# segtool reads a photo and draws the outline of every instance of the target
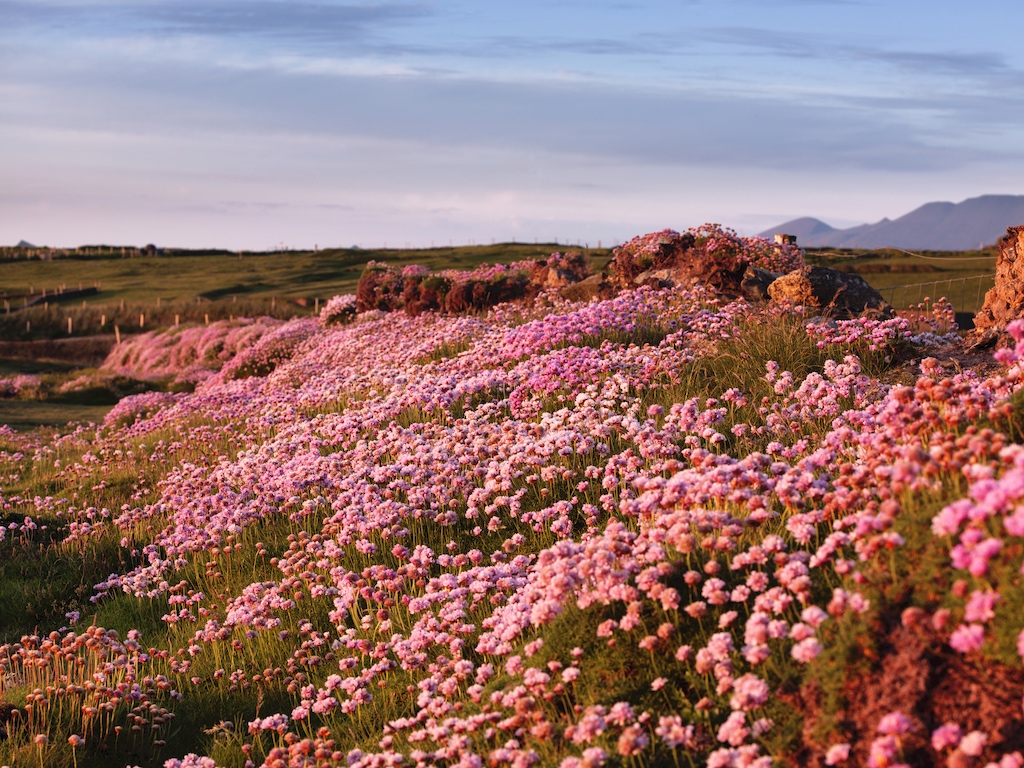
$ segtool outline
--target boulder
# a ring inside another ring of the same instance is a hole
[[[593,275],[583,280],[567,285],[559,290],[559,294],[564,298],[571,301],[589,301],[601,295],[605,286],[605,281],[601,275]]]
[[[577,282],[576,277],[568,271],[552,267],[548,267],[543,283],[544,289],[560,289]]]
[[[769,297],[776,302],[786,301],[793,304],[815,309],[835,318],[849,318],[868,315],[886,317],[893,316],[892,307],[860,276],[824,267],[815,266],[802,268],[781,276],[771,282],[767,289]]]
[[[768,290],[771,284],[782,275],[764,269],[748,266],[744,274],[740,287],[746,297],[752,300],[766,300],[770,299]]]
[[[987,292],[982,309],[974,316],[975,335],[984,335],[1002,332],[1010,321],[1024,317],[1024,226],[1008,228],[1007,233],[999,242],[994,287]]]

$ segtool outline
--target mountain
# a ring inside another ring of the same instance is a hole
[[[781,232],[796,235],[798,243],[806,247],[833,247],[870,249],[892,247],[913,250],[970,250],[994,243],[1004,234],[1007,227],[1024,224],[1024,195],[984,195],[957,203],[945,202],[928,203],[894,220],[884,218],[878,222],[839,230],[817,219],[806,217],[791,220],[761,233],[765,238]]]

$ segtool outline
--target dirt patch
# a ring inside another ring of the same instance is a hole
[[[913,730],[900,737],[904,761],[917,768],[947,766],[948,752],[937,753],[930,744],[930,733],[946,722],[956,722],[965,733],[975,729],[987,732],[991,738],[982,758],[973,763],[964,755],[957,754],[958,765],[979,766],[1013,750],[1024,750],[1024,714],[1021,707],[1021,695],[1024,690],[1024,669],[1007,667],[972,655],[961,655],[948,646],[946,635],[932,627],[927,619],[910,626],[897,625],[877,646],[878,657],[870,668],[846,680],[842,687],[843,708],[832,715],[833,733],[824,744],[817,741],[823,717],[821,691],[815,684],[808,684],[788,700],[804,717],[803,746],[789,757],[790,764],[823,768],[828,747],[843,741],[852,744],[849,765],[867,765],[871,742],[877,735],[877,726],[884,716],[897,710],[910,718]]]

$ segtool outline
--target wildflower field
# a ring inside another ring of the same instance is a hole
[[[1024,323],[1010,325],[1013,344],[980,367],[965,366],[941,302],[931,331],[902,319],[824,320],[799,307],[747,303],[698,288],[639,288],[582,304],[552,293],[474,314],[356,312],[353,295],[331,299],[318,317],[222,321],[139,336],[113,351],[106,367],[116,375],[175,377],[181,391],[147,391],[122,398],[101,423],[55,431],[0,429],[0,764],[14,766],[460,766],[937,766],[1024,767],[1024,452],[1020,395]],[[737,258],[775,258],[763,242],[733,240]]]

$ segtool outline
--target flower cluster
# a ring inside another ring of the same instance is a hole
[[[921,343],[904,323],[889,320],[812,326],[786,343],[813,356],[756,360],[732,380],[692,380],[698,365],[736,350],[768,318],[741,301],[726,304],[702,290],[657,290],[645,287],[581,306],[552,296],[529,306],[500,306],[478,316],[365,312],[346,325],[303,319],[267,327],[188,394],[146,394],[122,400],[102,427],[42,444],[4,432],[2,463],[12,475],[47,464],[46,482],[61,494],[0,494],[4,511],[19,522],[1,548],[52,523],[65,551],[116,550],[122,563],[97,585],[94,605],[152,619],[168,649],[142,651],[140,639],[94,628],[0,647],[0,685],[30,702],[30,727],[12,739],[28,750],[56,701],[73,701],[79,713],[68,728],[87,748],[127,725],[155,738],[179,696],[214,696],[247,715],[238,729],[210,725],[217,752],[254,765],[592,766],[688,759],[710,766],[770,766],[781,737],[779,688],[834,663],[827,644],[892,612],[883,586],[909,542],[905,525],[917,498],[928,500],[932,528],[919,532],[961,584],[928,608],[943,648],[953,659],[973,658],[1010,631],[1024,645],[1017,605],[1024,521],[1024,451],[1007,433],[1024,345],[998,354],[1007,369],[989,378],[924,360],[914,385],[887,385],[866,375],[858,349]],[[819,757],[829,766],[860,758],[872,765],[898,765],[912,736],[937,759],[953,753],[1020,766],[998,734],[966,723],[925,724],[894,713],[864,727],[858,739],[840,732]],[[691,233],[701,249],[757,249],[724,229],[706,227]],[[140,478],[116,503],[99,501],[124,474]],[[170,759],[168,766],[210,765],[195,753]],[[486,268],[481,280],[512,268]]]

